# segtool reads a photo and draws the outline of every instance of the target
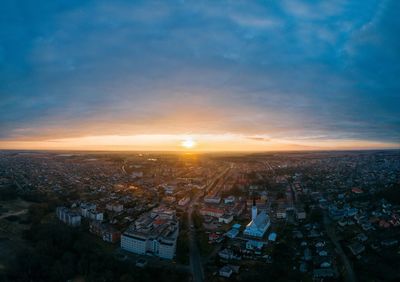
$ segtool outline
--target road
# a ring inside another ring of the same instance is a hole
[[[335,231],[331,224],[327,214],[324,212],[323,222],[324,222],[325,229],[328,235],[335,246],[336,249],[339,255],[346,270],[345,279],[346,281],[351,282],[356,282],[357,280],[354,271],[350,262],[347,256],[343,250],[339,242],[335,233]]]
[[[196,231],[192,228],[193,224],[193,220],[192,216],[195,205],[197,204],[202,193],[198,191],[192,200],[189,206],[188,211],[188,219],[189,231],[190,263],[191,272],[193,277],[193,281],[200,282],[204,281],[204,272],[203,268],[201,255],[198,248],[196,241]],[[206,192],[207,190],[214,188],[213,186],[223,177],[226,175],[233,166],[232,165],[226,169],[218,175],[214,177],[214,179],[204,188]]]
[[[196,232],[194,228],[192,228],[193,224],[193,220],[192,218],[194,203],[195,205],[200,197],[200,193],[197,193],[194,198],[191,202],[189,206],[188,213],[189,235],[190,259],[190,264],[191,272],[193,276],[193,281],[197,282],[201,282],[204,281],[204,273],[203,266],[201,261],[201,257],[196,241]]]
[[[25,214],[29,211],[26,209],[22,209],[24,210],[21,210],[13,212],[8,212],[0,216],[0,220],[9,216],[18,216],[24,214]]]

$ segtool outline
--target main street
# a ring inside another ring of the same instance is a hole
[[[200,282],[204,281],[204,273],[201,256],[196,241],[196,231],[193,227],[193,220],[192,216],[194,208],[197,204],[202,193],[199,191],[197,191],[189,206],[188,213],[189,236],[190,258],[190,266],[193,277],[193,281]],[[204,189],[204,191],[208,191],[208,189],[212,188],[220,179],[226,175],[233,166],[232,165],[221,173],[214,177],[214,179]]]
[[[190,258],[190,266],[193,277],[193,281],[197,282],[201,282],[204,281],[204,273],[200,255],[198,247],[196,241],[196,237],[195,230],[193,227],[193,221],[192,217],[193,209],[194,206],[197,202],[200,197],[200,192],[196,193],[195,197],[190,204],[188,212],[189,236]]]
[[[336,236],[334,228],[332,228],[331,223],[326,212],[324,212],[323,219],[324,224],[327,234],[330,238],[334,245],[339,255],[346,270],[345,276],[345,280],[349,282],[357,282],[356,277],[354,271],[348,258],[341,246]]]

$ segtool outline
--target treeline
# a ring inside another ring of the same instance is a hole
[[[57,222],[52,222],[43,224],[33,224],[31,228],[24,234],[25,239],[29,241],[29,247],[18,253],[15,260],[11,265],[6,274],[5,281],[65,281],[82,277],[86,281],[185,281],[185,275],[165,270],[161,270],[157,269],[157,271],[137,269],[132,262],[117,260],[112,254],[107,253],[100,249],[91,235],[78,229],[74,229]]]
[[[394,204],[400,205],[400,185],[398,182],[390,187],[378,193],[378,197],[379,196],[385,199],[391,203]]]
[[[17,198],[18,196],[17,190],[15,185],[3,185],[5,186],[0,186],[0,201],[11,200],[13,200]]]

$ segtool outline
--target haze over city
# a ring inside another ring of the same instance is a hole
[[[284,1],[19,1],[5,1],[1,2],[0,46],[0,149],[79,150],[214,151],[325,150],[400,148],[400,103],[398,78],[400,74],[398,2],[394,1]],[[193,141],[193,146],[182,146],[188,139]]]

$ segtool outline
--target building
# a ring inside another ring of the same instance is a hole
[[[365,246],[358,242],[348,245],[348,247],[352,253],[353,255],[357,256],[363,252],[365,251]]]
[[[246,227],[243,233],[245,235],[252,237],[262,238],[269,227],[270,225],[270,219],[268,215],[267,215],[265,211],[260,212],[262,213],[257,214],[257,207],[255,202],[254,200],[253,205],[251,212],[252,218],[252,219],[248,225]]]
[[[172,209],[167,208],[163,206],[161,206],[156,208],[155,208],[151,211],[150,216],[153,218],[157,217],[161,219],[167,219],[171,220],[175,219],[176,215],[176,211]]]
[[[179,199],[178,205],[182,207],[183,207],[189,204],[190,200],[190,197],[186,197],[182,198],[180,201]]]
[[[152,212],[143,215],[128,228],[121,236],[121,248],[130,252],[141,254],[157,256],[161,258],[169,259],[173,259],[175,255],[177,238],[179,234],[179,225],[174,214],[173,218],[170,217],[171,212],[165,209],[156,208],[151,211]]]
[[[224,265],[219,271],[219,275],[222,277],[230,278],[233,273],[238,273],[239,271],[239,266],[229,265]]]
[[[218,218],[218,222],[221,223],[229,224],[229,223],[233,221],[233,215],[225,214],[224,215]]]
[[[241,225],[239,224],[234,224],[230,230],[225,234],[228,238],[232,238],[230,239],[236,238],[236,237],[239,233],[239,231],[241,227]]]
[[[224,204],[231,204],[235,202],[235,197],[231,195],[232,196],[228,196],[228,197],[224,199]]]
[[[224,213],[224,210],[216,208],[210,207],[202,207],[204,208],[200,209],[199,213],[204,216],[209,216],[213,217],[218,218],[222,217]]]
[[[275,232],[271,232],[268,237],[268,240],[272,242],[275,242],[277,238],[277,234]]]
[[[122,204],[116,203],[109,203],[106,205],[106,209],[110,211],[116,212],[119,213],[117,212],[122,212],[124,208]]]
[[[164,186],[165,195],[166,194],[171,195],[175,193],[176,187],[174,186],[166,186],[168,185]]]
[[[318,269],[314,269],[313,271],[313,275],[314,279],[326,278],[330,278],[335,277],[335,271],[331,268],[322,268]]]
[[[223,266],[219,271],[219,275],[223,277],[229,278],[233,273],[233,272],[232,268],[226,265],[227,266]]]
[[[81,213],[82,216],[86,218],[89,216],[89,212],[92,211],[96,210],[96,206],[95,204],[87,203],[81,203],[80,207]]]
[[[246,249],[251,250],[261,250],[264,245],[264,243],[259,241],[252,240],[248,240],[246,243]]]
[[[56,211],[57,218],[68,225],[75,227],[80,225],[81,223],[81,217],[79,214],[79,213],[72,211],[69,209],[65,207],[58,207],[57,206]]]
[[[135,171],[131,173],[131,177],[134,178],[142,178],[143,176],[143,172],[141,171],[136,171],[135,173]]]
[[[99,222],[100,221],[92,221],[89,226],[89,231],[94,234],[100,237],[105,241],[107,242],[114,243],[119,241],[121,236],[120,232],[111,226],[107,224]]]
[[[90,210],[87,215],[88,218],[92,220],[101,221],[103,221],[103,214],[104,213],[93,210]]]
[[[204,201],[205,203],[214,204],[219,204],[221,201],[221,197],[216,195],[208,195],[204,197]]]
[[[285,219],[287,215],[286,213],[286,209],[282,207],[281,207],[277,209],[276,216],[279,219]]]
[[[296,217],[298,220],[302,220],[306,219],[306,213],[304,209],[300,208],[296,208]]]

